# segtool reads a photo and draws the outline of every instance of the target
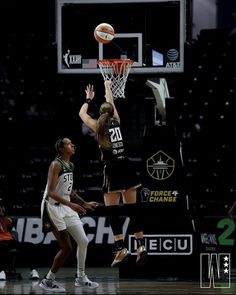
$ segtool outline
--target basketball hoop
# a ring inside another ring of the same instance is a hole
[[[127,79],[128,76],[132,65],[134,61],[133,61],[129,59],[105,59],[103,60],[98,60],[97,62],[104,79],[104,81],[109,80],[112,82],[111,85],[111,89],[114,99],[119,98],[125,98],[125,87]]]

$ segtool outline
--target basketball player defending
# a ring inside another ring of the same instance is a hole
[[[137,249],[137,255],[136,264],[141,265],[147,263],[147,252],[145,248],[143,234],[143,225],[137,204],[137,188],[141,185],[137,178],[131,162],[125,154],[124,144],[120,128],[120,118],[114,103],[112,94],[110,81],[104,81],[106,101],[100,107],[100,116],[97,121],[88,114],[88,108],[89,104],[94,98],[95,94],[93,86],[89,84],[86,88],[86,98],[79,112],[80,117],[87,126],[94,131],[101,153],[101,159],[104,166],[104,172],[103,189],[104,201],[114,236],[116,248],[116,254],[114,260],[111,265],[112,267],[120,265],[130,254],[129,250],[125,247],[124,238],[122,232],[122,224],[119,217],[122,213],[119,213],[120,207],[120,198],[122,197],[126,214],[130,217],[130,225],[136,239]]]
[[[85,264],[87,252],[88,239],[85,233],[79,214],[85,214],[87,209],[95,210],[98,204],[95,202],[86,202],[73,191],[73,175],[74,165],[70,160],[71,156],[75,153],[75,149],[74,145],[69,138],[62,138],[57,141],[55,145],[57,156],[51,163],[49,168],[47,182],[41,206],[41,215],[43,226],[43,231],[46,232],[52,231],[58,242],[61,248],[54,258],[53,263],[49,272],[39,285],[42,288],[47,291],[56,292],[65,292],[65,289],[57,284],[56,280],[55,282],[56,274],[62,266],[72,251],[72,246],[70,236],[77,242],[77,276],[75,280],[75,286],[84,286],[90,288],[97,288],[99,284],[88,279],[87,275],[85,273]]]

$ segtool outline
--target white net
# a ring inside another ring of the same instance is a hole
[[[111,89],[114,99],[119,98],[125,98],[125,87],[126,83],[133,61],[129,59],[122,59],[118,60],[108,59],[106,60],[98,60],[98,64],[101,72],[103,76],[104,80],[109,80],[112,82],[111,85]]]

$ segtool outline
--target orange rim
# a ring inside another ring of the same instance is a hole
[[[113,69],[113,73],[116,75],[124,75],[127,71],[127,70],[134,62],[133,60],[127,59],[104,59],[102,60],[98,60],[97,63],[101,66],[106,67],[110,67]]]
[[[106,64],[104,65],[111,65],[111,66],[115,63],[124,63],[133,64],[134,61],[129,59],[104,59],[102,60],[98,60],[97,63],[102,65]]]

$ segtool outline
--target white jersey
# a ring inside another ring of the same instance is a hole
[[[70,195],[72,191],[73,185],[73,173],[74,167],[72,163],[70,161],[69,165],[67,165],[58,157],[53,161],[58,161],[61,165],[61,170],[59,174],[58,180],[55,191],[59,195],[63,198],[67,200],[70,200]],[[57,203],[56,201],[48,196],[48,184],[47,184],[44,192],[43,199],[48,201],[50,204],[54,204]]]
[[[56,228],[59,232],[60,231],[76,226],[81,226],[81,221],[79,216],[77,212],[71,209],[70,207],[57,202],[48,195],[48,185],[47,183],[44,193],[41,205],[41,215],[43,226],[43,232],[47,232],[51,231]],[[74,165],[70,162],[68,165],[58,157],[53,161],[58,161],[61,166],[61,170],[59,174],[58,179],[56,186],[56,191],[58,195],[65,199],[70,201],[70,195],[72,191],[73,183],[73,177]]]

